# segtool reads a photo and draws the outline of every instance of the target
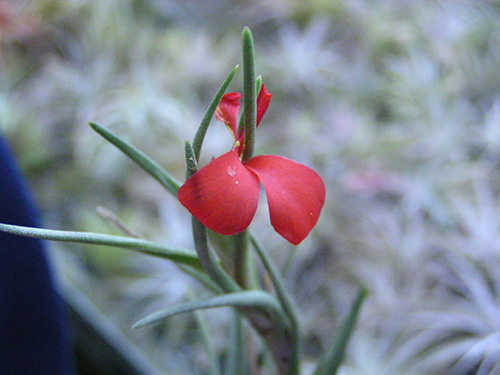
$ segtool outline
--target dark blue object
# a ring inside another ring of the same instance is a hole
[[[40,240],[15,236],[0,232],[0,375],[67,375],[72,373],[71,346],[63,302],[55,290],[43,244]],[[22,178],[4,140],[0,136],[0,222],[28,226],[38,226],[37,214]]]

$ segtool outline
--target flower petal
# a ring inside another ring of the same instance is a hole
[[[318,221],[320,213],[325,201],[325,186],[323,181],[317,173],[305,165],[283,157],[270,155],[262,155],[251,158],[244,164],[257,174],[264,186],[266,192],[270,213],[271,223],[277,232],[295,246],[304,240]]]
[[[272,95],[267,90],[264,83],[262,86],[257,99],[257,114],[256,125],[258,126],[262,118],[267,110],[269,106]]]
[[[235,92],[224,95],[216,110],[216,115],[217,120],[224,122],[233,134],[233,137],[236,139],[238,123],[238,114],[240,106],[240,102],[241,94]]]
[[[220,234],[231,235],[241,232],[249,226],[256,212],[260,191],[260,181],[253,171],[243,165],[235,149],[214,160],[190,177],[180,189],[177,195],[180,201],[190,212],[195,217],[208,228]]]

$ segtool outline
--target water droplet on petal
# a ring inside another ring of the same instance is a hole
[[[232,177],[236,174],[236,168],[231,166],[228,166],[227,171],[228,175]]]

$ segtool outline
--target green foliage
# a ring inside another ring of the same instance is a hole
[[[33,188],[47,227],[96,231],[103,223],[93,212],[95,205],[106,205],[142,236],[172,243],[175,248],[191,248],[190,233],[183,227],[188,217],[159,185],[88,128],[87,121],[96,121],[145,152],[178,180],[184,179],[185,165],[182,149],[185,138],[194,133],[210,101],[227,74],[241,60],[240,25],[251,25],[259,55],[257,67],[273,97],[272,105],[259,129],[258,153],[282,154],[312,166],[325,178],[328,188],[327,206],[314,235],[291,256],[292,250],[273,234],[262,214],[252,227],[285,274],[286,284],[296,297],[303,330],[303,354],[314,363],[326,349],[340,317],[345,316],[352,293],[360,284],[372,288],[360,320],[360,332],[352,337],[340,375],[397,374],[466,374],[476,370],[496,374],[499,353],[488,351],[489,339],[498,335],[499,226],[499,194],[500,98],[498,5],[490,1],[278,1],[272,2],[140,1],[28,0],[12,2],[17,28],[0,31],[0,126],[13,146]],[[124,331],[147,312],[181,301],[187,284],[195,290],[201,287],[189,280],[162,282],[178,271],[138,258],[113,257],[109,265],[113,272],[97,272],[92,256],[55,256],[64,280],[91,292]],[[191,353],[199,353],[199,343],[191,336],[188,318],[133,339],[152,358],[172,373],[204,372],[204,360],[187,363],[182,355],[164,356],[167,348],[175,353],[180,345]],[[218,124],[207,130],[199,165],[203,165],[226,148],[226,129]],[[224,348],[223,313],[205,312],[218,349]],[[228,90],[242,91],[236,79]]]

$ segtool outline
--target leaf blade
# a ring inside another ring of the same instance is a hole
[[[16,235],[54,241],[65,242],[82,243],[96,245],[102,245],[123,248],[169,260],[201,270],[201,264],[195,252],[184,249],[172,249],[152,242],[130,237],[103,234],[97,233],[54,230],[26,227],[0,223],[0,231]]]
[[[343,359],[347,345],[351,336],[361,309],[363,302],[366,297],[368,292],[365,288],[361,288],[356,297],[351,305],[350,310],[342,325],[339,333],[336,339],[334,339],[328,349],[320,359],[315,371],[314,371],[313,375],[335,375],[337,372]]]
[[[202,146],[209,124],[216,111],[217,107],[229,85],[232,80],[238,69],[238,64],[228,75],[211,102],[207,109],[193,140],[192,147],[194,151],[196,157],[196,161],[198,161],[200,156]]]
[[[89,125],[99,134],[104,138],[111,143],[142,168],[144,170],[164,186],[170,193],[176,197],[181,184],[171,175],[166,171],[156,162],[126,141],[111,131],[93,122],[89,122]]]
[[[156,312],[136,322],[132,327],[133,329],[142,327],[156,323],[160,321],[176,315],[201,309],[205,309],[223,307],[249,308],[264,309],[273,315],[278,316],[283,315],[280,307],[276,300],[268,293],[260,291],[244,291],[242,292],[229,293],[200,300],[195,300],[173,306]]]
[[[245,27],[242,34],[243,40],[243,84],[244,128],[245,134],[242,161],[245,161],[252,157],[255,140],[256,121],[257,116],[256,91],[255,64],[255,55],[253,37],[249,28]]]

